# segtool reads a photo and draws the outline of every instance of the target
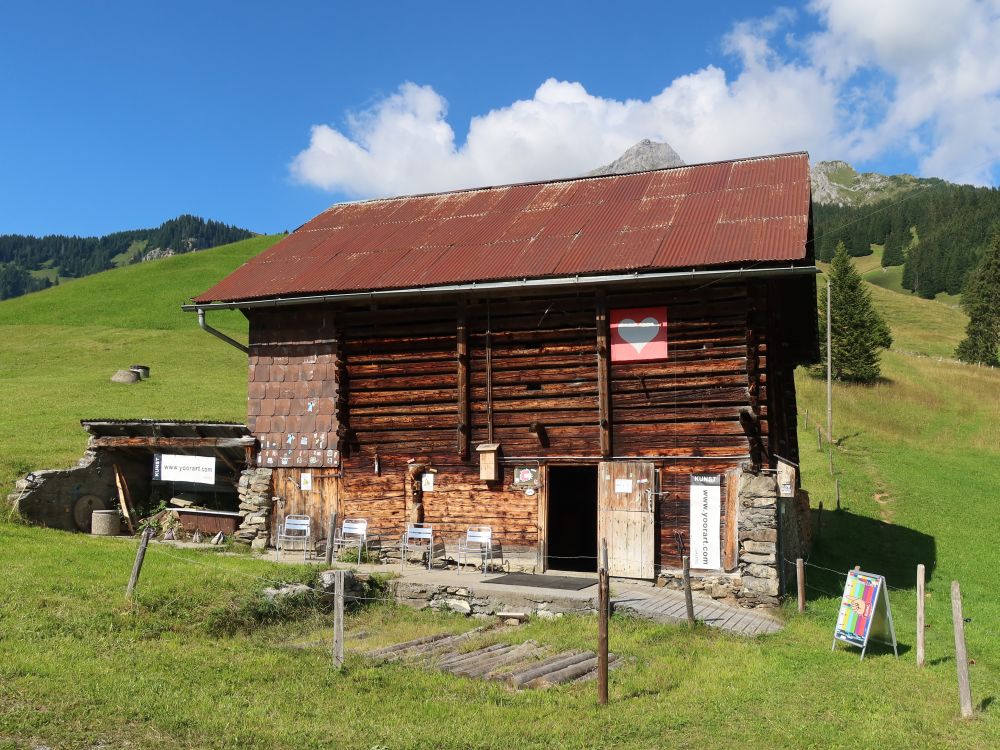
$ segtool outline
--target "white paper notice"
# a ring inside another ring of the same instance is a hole
[[[692,568],[707,569],[717,569],[721,567],[721,477],[717,475],[691,475],[690,486],[690,563]]]
[[[310,472],[304,472],[300,474],[300,489],[303,491],[312,491],[312,476]]]
[[[629,478],[617,478],[615,481],[614,489],[616,493],[633,493],[633,480]]]
[[[423,473],[421,480],[421,485],[422,491],[427,492],[434,492],[434,474],[428,473]]]

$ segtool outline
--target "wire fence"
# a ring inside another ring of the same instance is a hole
[[[803,566],[835,575],[846,580],[847,577],[851,571],[844,571],[831,568],[809,562],[808,558],[803,558]],[[842,593],[834,593],[820,588],[810,583],[807,576],[806,583],[806,588],[821,592],[832,597],[838,598],[842,598]],[[902,587],[890,585],[883,577],[883,584],[889,589],[895,591],[908,591],[916,588],[916,581],[913,587]],[[786,565],[795,566],[798,562],[783,556],[783,560]]]

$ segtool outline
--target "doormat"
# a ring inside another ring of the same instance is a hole
[[[524,573],[509,573],[498,577],[483,580],[484,583],[510,585],[576,591],[596,585],[596,579],[583,577],[559,576]]]

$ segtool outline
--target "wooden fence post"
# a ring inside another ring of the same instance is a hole
[[[335,575],[335,595],[334,628],[333,659],[334,668],[339,670],[343,668],[344,660],[344,635],[343,631],[344,621],[344,606],[345,570],[336,570]]]
[[[816,528],[815,541],[818,543],[820,540],[822,531],[823,509],[823,505],[822,501],[819,501],[818,506],[817,521]]]
[[[684,555],[682,559],[683,571],[683,580],[685,596],[686,610],[689,626],[694,627],[696,622],[694,613],[693,598],[691,587],[690,572],[690,563],[689,556]]]
[[[952,581],[951,588],[952,610],[956,651],[956,660],[961,714],[964,719],[973,716],[973,711],[970,681],[968,667],[968,658],[965,639],[960,587],[958,581]]]
[[[800,614],[805,612],[805,581],[804,560],[801,558],[796,558],[796,565],[797,592],[798,602],[798,611]]]
[[[836,498],[836,510],[839,511],[841,510],[840,491],[840,487],[839,478],[835,478]]]
[[[917,569],[917,586],[916,590],[917,600],[916,641],[916,662],[918,667],[923,667],[925,659],[925,568],[924,564],[918,564]]]
[[[327,533],[327,544],[325,554],[325,563],[327,566],[331,566],[333,561],[333,554],[334,540],[336,528],[337,512],[332,512],[329,517]]]
[[[133,597],[135,587],[140,574],[149,540],[152,534],[152,527],[147,527],[144,531],[140,541],[130,578],[127,587],[126,594],[126,598],[131,601]]]
[[[821,427],[817,424],[817,438],[818,450],[822,452],[822,436]]]
[[[601,539],[601,564],[599,572],[598,587],[598,698],[599,705],[606,705],[608,701],[608,652],[609,588],[607,546],[606,539]]]

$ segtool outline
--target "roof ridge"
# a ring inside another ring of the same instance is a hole
[[[402,200],[488,191],[516,187],[543,185],[592,180],[619,179],[635,175],[712,166],[722,164],[754,161],[797,156],[804,156],[808,159],[810,154],[805,150],[725,159],[641,170],[616,174],[594,175],[583,175],[480,186],[460,188],[449,190],[397,195],[338,202],[323,210],[318,216],[322,215],[337,208],[350,205],[361,205]],[[318,217],[314,217],[310,221]]]

